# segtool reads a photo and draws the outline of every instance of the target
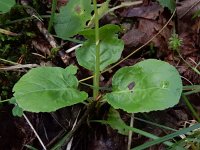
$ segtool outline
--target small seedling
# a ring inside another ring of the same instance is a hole
[[[169,47],[171,50],[179,52],[179,50],[181,46],[183,41],[181,41],[183,40],[178,37],[178,34],[172,34],[172,35],[169,39]]]
[[[172,35],[169,39],[169,48],[172,50],[177,52],[179,56],[192,70],[198,74],[200,74],[200,71],[197,69],[198,65],[198,64],[194,67],[191,66],[182,56],[180,52],[181,51],[179,51],[183,41],[178,36],[178,34],[174,34],[176,33],[172,34]]]

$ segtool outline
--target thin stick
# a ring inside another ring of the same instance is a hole
[[[55,13],[57,4],[57,0],[53,0],[52,4],[52,8],[51,12],[52,10],[50,20],[48,26],[48,32],[50,33],[51,32],[51,28],[52,28],[55,16]]]
[[[40,143],[44,150],[47,150],[44,144],[38,134],[29,120],[25,114],[23,114],[23,116],[29,125],[30,127],[33,131]]]
[[[5,67],[0,68],[0,71],[7,71],[19,69],[26,68],[32,68],[39,67],[39,65],[35,64],[27,64],[23,65],[19,64],[21,65],[17,65]]]
[[[0,28],[0,33],[11,36],[18,36],[19,34],[13,32],[3,29]]]
[[[69,53],[82,46],[84,44],[79,44],[75,46],[70,48],[64,52]]]
[[[73,139],[73,137],[72,137],[67,146],[66,150],[71,150]],[[72,130],[74,129],[77,123],[79,115],[81,111],[80,109],[77,115],[76,119],[73,125]]]
[[[105,14],[107,14],[107,13],[115,11],[117,9],[125,7],[128,7],[141,4],[144,2],[142,1],[137,1],[133,2],[123,2],[119,5],[108,10]]]
[[[132,137],[133,131],[129,130],[128,141],[128,143],[127,150],[130,150],[131,148]],[[133,112],[131,116],[130,127],[133,127],[134,121],[134,114]]]
[[[189,6],[191,7],[186,11],[184,11],[186,12],[182,14],[179,19],[183,18],[189,11],[199,3],[200,3],[200,0],[197,0],[199,1],[195,1],[197,2],[191,5],[193,6]]]

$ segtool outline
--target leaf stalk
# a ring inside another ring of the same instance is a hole
[[[93,84],[95,88],[93,90],[93,97],[95,100],[98,96],[99,92],[99,86],[100,70],[100,45],[99,30],[99,19],[97,7],[97,3],[96,0],[93,0],[94,11],[95,17],[95,42],[96,52],[95,57],[96,55],[95,64],[95,68],[93,80]]]

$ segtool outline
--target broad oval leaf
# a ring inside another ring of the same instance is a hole
[[[70,66],[65,69],[57,67],[44,67],[36,68],[32,69],[19,80],[15,85],[13,89],[15,99],[16,98],[17,103],[23,110],[33,112],[50,112],[66,106],[70,106],[77,103],[84,101],[87,97],[87,93],[79,91],[77,88],[78,86],[78,81],[76,77],[73,75],[77,72],[74,66]]]
[[[0,0],[0,13],[4,13],[8,12],[15,3],[15,0]]]
[[[113,38],[108,38],[100,42],[100,71],[104,70],[107,66],[117,61],[118,61],[121,56],[122,51],[124,46],[122,41],[120,40],[116,37],[111,37]],[[76,50],[76,56],[79,64],[89,70],[94,71],[95,69],[95,58],[96,60],[95,51],[95,43],[89,40],[84,43],[82,47]]]
[[[119,108],[131,113],[146,112],[158,110],[162,110],[173,106],[178,103],[180,97],[182,92],[182,82],[180,76],[178,72],[174,67],[169,64],[165,62],[153,59],[143,60],[145,61],[140,62],[133,66],[121,68],[121,69],[117,71],[112,80],[113,92],[106,94],[105,98],[107,99],[108,103],[110,103],[113,107],[117,109]]]
[[[119,31],[120,29],[118,26],[114,25],[108,25],[101,27],[99,31],[100,31],[100,71],[104,70],[107,66],[113,63],[114,63],[120,59],[122,51],[123,51],[124,45],[123,41],[120,38],[119,40],[117,36],[115,33]],[[80,34],[84,35],[84,36],[89,39],[85,42],[84,43],[82,47],[76,50],[76,56],[79,64],[89,70],[94,71],[95,69],[96,50],[95,47],[95,33],[93,29],[89,29],[89,30],[81,32]]]
[[[70,0],[65,7],[61,7],[60,12],[59,14],[56,14],[54,24],[54,26],[56,33],[60,38],[65,39],[66,39],[73,36],[82,30],[86,27],[86,23],[91,17],[91,10],[92,12],[91,1],[89,0]]]

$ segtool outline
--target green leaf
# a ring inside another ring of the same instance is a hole
[[[166,7],[172,12],[175,10],[176,5],[175,0],[157,0],[160,4],[161,6]]]
[[[15,106],[12,110],[13,117],[14,116],[22,117],[23,115],[23,109],[16,105]]]
[[[13,109],[12,110],[13,117],[14,116],[22,117],[23,113],[23,109],[18,106],[16,101],[15,97],[12,97],[9,101],[10,104],[14,104],[15,105]]]
[[[44,67],[36,68],[32,69],[19,80],[15,85],[13,89],[14,95],[16,99],[16,101],[19,106],[20,107],[26,111],[35,112],[50,112],[66,106],[70,106],[74,104],[79,103],[83,101],[87,98],[87,93],[78,91],[77,89],[78,85],[78,81],[76,77],[73,75],[77,72],[74,66],[70,66],[65,69],[57,67]]]
[[[106,0],[106,2],[102,3],[100,7],[99,9],[98,7],[98,13],[99,19],[103,17],[109,9],[109,4],[110,0]],[[91,19],[89,23],[88,22],[88,27],[92,27],[94,25],[95,19],[95,14],[94,14]]]
[[[200,17],[200,10],[199,10],[195,11],[195,12],[192,18],[193,19],[194,19],[198,17]]]
[[[99,29],[99,39],[102,40],[104,39],[113,37],[113,34],[114,36],[117,32],[121,31],[121,28],[119,26],[112,24],[108,24],[106,25],[105,25],[100,28]],[[95,30],[93,29],[86,29],[84,30],[79,32],[80,35],[82,35],[89,40],[95,41]]]
[[[35,148],[34,147],[29,145],[28,145],[26,145],[24,146],[31,150],[39,150]]]
[[[123,135],[128,135],[129,129],[127,129],[127,126],[121,118],[120,115],[115,109],[111,108],[110,109],[108,115],[108,116],[107,120],[95,120],[91,122],[99,122],[103,124],[109,124],[111,127],[112,128],[118,131],[118,133],[119,133]]]
[[[100,35],[100,68],[101,72],[103,70],[109,65],[113,63],[114,63],[120,59],[122,51],[124,47],[124,44],[122,40],[118,39],[117,35],[115,33],[119,31],[120,29],[118,26],[114,25],[105,25],[99,29]],[[79,33],[83,35],[88,39],[86,42],[85,41],[82,47],[76,50],[76,56],[79,64],[89,70],[94,71],[95,69],[95,57],[96,59],[95,52],[96,54],[95,47],[95,33],[93,29],[89,29]]]
[[[13,97],[9,99],[9,103],[12,104],[16,105],[14,104],[16,104],[16,100],[15,97]]]
[[[107,99],[108,103],[117,109],[119,108],[125,111],[133,113],[142,112],[146,112],[158,110],[162,110],[173,106],[178,103],[181,95],[182,89],[182,84],[180,76],[178,72],[174,67],[169,64],[165,62],[153,59],[151,59],[140,62],[133,66],[121,68],[121,69],[117,71],[113,78],[112,83],[113,92],[106,94],[105,99]]]
[[[66,6],[62,7],[61,6],[60,13],[55,16],[54,27],[57,35],[61,38],[66,39],[73,36],[82,30],[86,27],[86,23],[91,17],[91,13],[92,9],[91,2],[90,0],[70,0],[67,4]]]
[[[15,0],[0,0],[0,11],[1,13],[5,13],[8,12],[15,3]]]

